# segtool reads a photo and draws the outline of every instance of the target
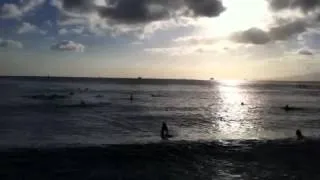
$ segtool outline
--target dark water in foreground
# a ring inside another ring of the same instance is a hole
[[[193,81],[92,79],[44,78],[0,78],[0,179],[173,179],[320,179],[318,170],[320,146],[319,134],[320,128],[320,83],[276,82],[215,82]],[[174,137],[169,141],[160,141],[159,134],[162,121],[166,121]],[[294,132],[298,127],[310,139],[299,143],[294,138]],[[291,111],[285,111],[280,108],[287,104],[295,108]],[[130,93],[134,93],[134,102],[128,100]],[[85,106],[81,106],[81,101],[85,101]],[[242,101],[245,105],[241,106]]]
[[[18,149],[0,153],[1,163],[0,178],[3,179],[160,179],[253,179],[320,179],[319,167],[318,164],[320,159],[319,154],[320,146],[319,141],[298,142],[294,142],[287,140],[275,141],[255,141],[230,142],[169,142],[165,143],[121,145],[86,147],[52,148],[30,149]]]

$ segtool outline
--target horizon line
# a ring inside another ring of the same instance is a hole
[[[215,79],[211,80],[211,78],[205,79],[182,78],[163,78],[145,77],[139,76],[135,78],[133,77],[115,77],[109,76],[111,77],[101,76],[53,76],[33,75],[26,75],[28,76],[20,75],[0,75],[0,78],[61,78],[78,79],[82,79],[80,78],[87,79],[118,79],[137,80],[175,80],[192,81],[217,81],[215,82],[224,81],[239,81],[248,82],[252,81],[252,82],[256,81],[265,82],[311,82],[320,82],[320,80],[310,80],[306,81],[300,80],[295,81],[293,80],[270,79],[249,79],[251,80],[245,79]]]

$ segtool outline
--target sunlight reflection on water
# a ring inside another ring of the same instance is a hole
[[[237,86],[242,82],[236,81],[224,81],[226,82],[221,82],[218,88],[221,103],[217,113],[218,117],[220,117],[215,124],[218,131],[217,136],[223,137],[229,139],[237,139],[246,138],[244,139],[252,138],[252,131],[255,127],[252,121],[248,120],[249,119],[248,106],[245,104],[250,104],[251,98]],[[243,105],[241,104],[243,101]]]

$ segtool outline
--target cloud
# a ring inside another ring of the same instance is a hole
[[[106,6],[96,5],[94,2],[96,1],[78,0],[55,0],[52,4],[61,10],[70,15],[73,13],[98,13],[100,17],[106,20],[112,21],[115,23],[126,24],[130,24],[145,23],[182,16],[201,17],[201,16],[210,17],[215,17],[220,15],[225,9],[223,5],[220,0],[171,0],[173,1],[165,0],[115,0],[105,1],[107,2]]]
[[[83,33],[84,31],[84,27],[76,27],[74,28],[67,29],[65,28],[61,28],[58,32],[58,34],[62,35],[71,34],[75,34],[79,35]]]
[[[23,44],[21,42],[12,40],[2,40],[0,37],[0,48],[23,48]]]
[[[231,35],[231,40],[232,40],[239,43],[256,44],[265,44],[271,41],[281,41],[286,40],[292,36],[293,35],[301,33],[306,31],[308,26],[305,21],[299,20],[294,20],[296,21],[282,23],[270,28],[266,31],[263,30],[258,28],[253,28],[243,31],[237,32]]]
[[[114,20],[114,21],[126,24],[142,23],[159,20],[169,18],[169,9],[164,7],[164,4],[150,4],[145,0],[117,0],[119,1],[113,4],[115,5],[108,7],[99,7],[98,11],[100,16],[107,19]]]
[[[3,18],[13,18],[18,17],[22,15],[22,13],[18,6],[17,6],[14,4],[4,4],[1,8],[0,13],[0,17]]]
[[[315,18],[317,13],[317,10],[320,6],[320,0],[267,0],[269,3],[269,5],[274,12],[278,12],[284,10],[284,13],[274,13],[274,25],[270,26],[263,30],[261,29],[253,28],[243,31],[237,32],[231,35],[231,39],[236,42],[242,43],[253,44],[265,44],[271,41],[284,41],[289,39],[295,35],[298,35],[306,31],[317,23]],[[301,10],[298,14],[297,10]]]
[[[265,44],[267,43],[271,40],[268,33],[260,29],[256,28],[252,28],[244,31],[234,33],[231,37],[232,40],[236,42],[242,43],[255,44]]]
[[[303,32],[306,31],[306,27],[309,25],[305,22],[301,20],[295,20],[295,21],[283,24],[281,24],[276,27],[272,27],[269,31],[270,36],[275,40],[284,40],[288,39],[291,35],[298,34]]]
[[[289,7],[290,3],[290,0],[269,0],[270,6],[272,10],[276,11],[284,9]]]
[[[72,41],[71,41],[66,40],[62,41],[52,45],[51,48],[52,50],[63,51],[70,51],[79,52],[83,52],[85,48],[85,46],[79,43],[76,43]]]
[[[202,16],[209,17],[215,17],[220,15],[225,9],[222,4],[220,0],[176,0],[172,1],[164,0],[149,0],[151,1],[143,0],[118,0],[109,6],[103,7],[99,7],[98,9],[100,16],[109,19],[128,24],[135,23],[142,23],[170,18],[174,16],[193,16],[198,17]]]
[[[201,16],[212,17],[219,16],[225,9],[222,4],[221,1],[215,0],[185,0],[185,2],[187,6],[193,13],[193,15],[197,16]]]
[[[310,56],[314,54],[313,53],[311,50],[303,48],[303,49],[298,50],[297,52],[298,54]]]
[[[218,46],[208,45],[202,44],[198,44],[200,45],[186,45],[170,47],[152,48],[147,48],[143,50],[146,52],[156,54],[164,54],[174,56],[180,56],[192,54],[197,53],[197,54],[208,53],[213,53],[213,52],[217,53],[223,49],[219,48],[221,49],[218,49]]]
[[[64,35],[68,33],[67,29],[63,28],[59,30],[58,33],[60,35]]]
[[[178,56],[194,53],[195,51],[194,49],[190,49],[190,47],[170,47],[168,48],[148,48],[144,49],[145,52],[155,54],[164,54],[174,56]]]
[[[84,26],[85,30],[90,34],[101,36],[108,34],[115,36],[126,34],[130,34],[142,39],[148,38],[157,31],[162,30],[167,30],[181,27],[194,26],[198,25],[196,22],[200,20],[201,17],[218,17],[225,9],[225,8],[220,0],[113,0],[105,1],[105,3],[95,3],[99,1],[71,0],[54,0],[50,3],[59,10],[61,15],[57,22],[59,26],[68,26],[77,25]]]
[[[184,17],[177,19],[170,19],[164,20],[154,21],[144,24],[124,24],[114,23],[101,18],[98,14],[91,14],[87,16],[80,15],[82,16],[64,18],[63,20],[58,20],[58,25],[66,27],[73,26],[83,27],[87,33],[96,35],[101,36],[108,34],[115,36],[126,34],[130,34],[135,36],[140,39],[144,39],[149,37],[157,31],[162,30],[167,30],[182,27],[189,27],[194,26],[193,19]]]
[[[23,0],[25,1],[20,1],[20,3],[18,4],[5,3],[0,9],[0,18],[9,18],[7,19],[14,18],[18,18],[29,12],[33,10],[37,7],[41,5],[46,1],[44,0]]]
[[[307,13],[311,11],[315,11],[316,9],[320,7],[320,1],[318,0],[269,0],[270,6],[272,10],[277,11],[288,9],[298,9],[305,13]]]
[[[74,11],[90,11],[95,9],[95,4],[93,0],[54,0],[53,3],[55,5],[63,8],[67,10]]]
[[[313,49],[315,50],[320,48],[320,43],[319,45],[320,39],[320,31],[316,28],[307,28],[309,29],[305,32],[298,35],[297,40],[298,42],[301,47],[307,47],[307,49]]]
[[[70,31],[75,34],[82,34],[84,31],[84,27],[75,27],[77,28],[72,28]]]
[[[174,40],[173,41],[177,43],[190,44],[194,45],[199,44],[213,44],[218,42],[222,39],[220,39],[216,37],[199,36],[188,36],[184,37],[180,37]]]
[[[17,33],[19,34],[30,33],[39,33],[43,35],[45,35],[47,32],[38,28],[38,27],[34,25],[27,22],[23,22],[22,26],[18,29]]]

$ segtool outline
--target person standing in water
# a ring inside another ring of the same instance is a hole
[[[132,103],[133,99],[133,94],[131,92],[130,96],[130,100]]]
[[[304,138],[303,134],[302,133],[298,128],[296,131],[297,140],[303,140]]]
[[[161,138],[163,139],[167,139],[169,137],[169,133],[167,125],[164,121],[162,124],[161,133]]]

